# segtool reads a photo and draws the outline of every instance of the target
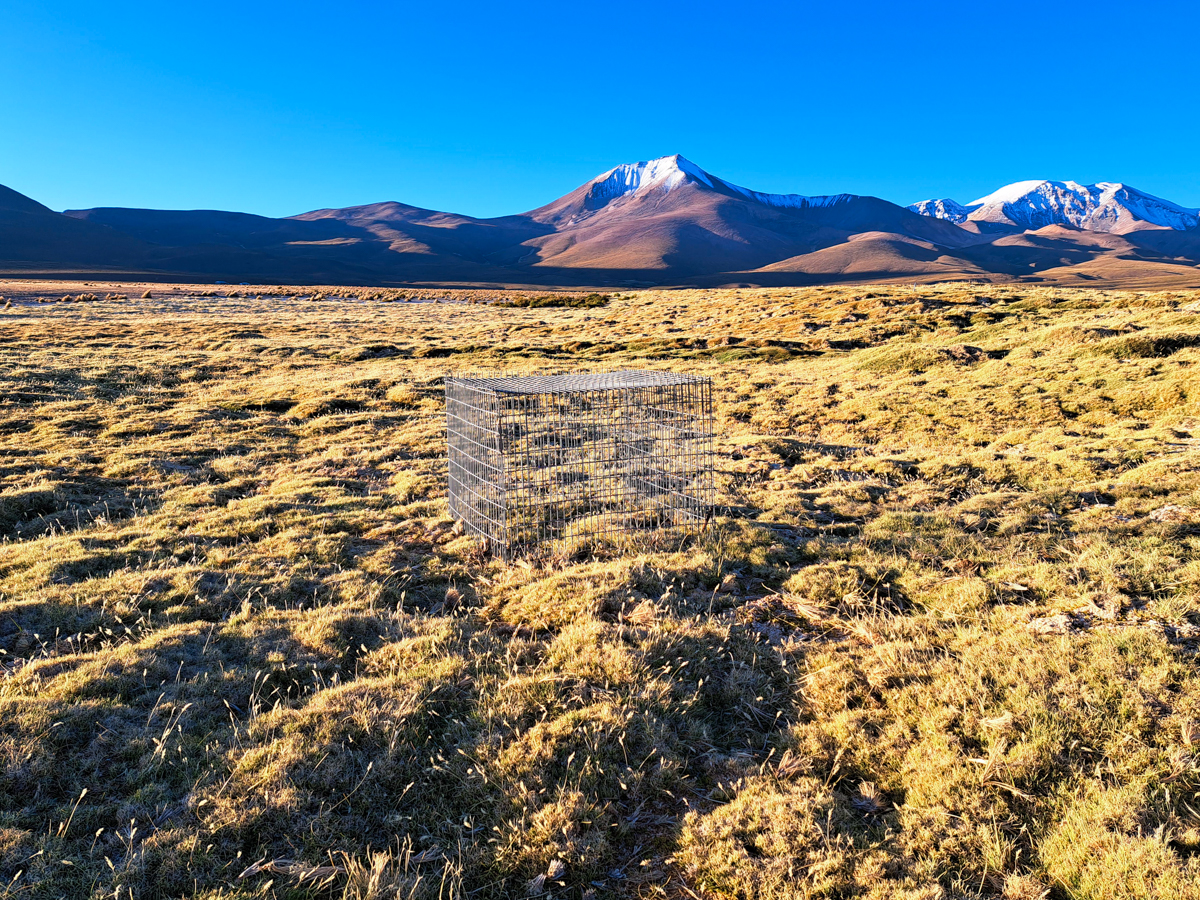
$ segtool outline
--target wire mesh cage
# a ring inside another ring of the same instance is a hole
[[[445,378],[451,514],[506,559],[559,541],[612,540],[622,535],[656,528],[700,532],[710,520],[713,500],[714,438],[711,378],[672,373],[618,371],[606,373],[553,375],[456,375]]]

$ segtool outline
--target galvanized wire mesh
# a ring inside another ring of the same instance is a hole
[[[701,530],[710,519],[713,499],[713,418],[711,379],[673,373],[618,371],[609,373],[520,376],[487,375],[447,376],[446,385],[450,511],[474,534],[504,556],[531,551],[557,541],[612,540],[620,535],[651,529]]]

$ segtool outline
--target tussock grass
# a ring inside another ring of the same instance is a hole
[[[611,298],[605,294],[592,293],[582,296],[577,296],[556,294],[537,296],[517,296],[512,299],[497,301],[495,305],[505,308],[585,308],[589,309],[606,306]]]
[[[0,897],[406,897],[1194,897],[1200,880],[1200,698],[1194,653],[1200,640],[1200,491],[1196,295],[972,286],[648,292],[614,296],[606,306],[496,305],[483,293],[343,289],[206,291],[158,285],[151,296],[115,303],[32,303],[42,285],[11,283],[0,344]],[[605,548],[508,566],[486,557],[446,514],[441,376],[448,370],[450,369],[683,368],[715,378],[721,508],[711,541]]]

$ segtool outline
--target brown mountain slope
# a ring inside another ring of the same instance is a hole
[[[211,210],[158,210],[107,208],[68,211],[66,215],[118,229],[156,245],[155,259],[175,267],[196,267],[204,273],[229,273],[229,280],[239,280],[251,271],[287,281],[289,274],[307,281],[375,281],[388,278],[441,279],[456,277],[481,280],[494,273],[483,272],[444,249],[433,249],[414,236],[387,224],[387,209],[401,204],[377,204],[375,217],[352,210],[316,211],[305,216],[281,219]]]
[[[905,236],[880,232],[868,232],[853,236],[844,243],[778,262],[746,274],[748,278],[760,283],[775,283],[780,275],[802,273],[810,276],[813,282],[860,281],[884,277],[922,280],[986,279],[990,274],[972,263],[948,253],[945,248]]]
[[[1111,256],[1102,256],[1071,266],[1047,268],[1038,272],[1038,280],[1064,285],[1151,290],[1180,289],[1194,287],[1200,283],[1200,267],[1190,263],[1184,264],[1123,258]]]
[[[1051,225],[1037,230],[1003,236],[986,243],[978,243],[960,250],[959,255],[987,272],[1017,276],[1028,276],[1047,270],[1076,266],[1103,258],[1134,260],[1149,264],[1168,262],[1159,253],[1136,246],[1126,236],[1082,230],[1060,225]]]
[[[381,240],[396,244],[395,249],[402,251],[408,246],[425,248],[417,252],[445,253],[491,265],[493,255],[535,236],[549,232],[551,227],[538,224],[523,216],[511,216],[489,219],[483,219],[419,208],[396,202],[385,202],[349,208],[318,210],[292,217],[291,221],[317,222],[322,221],[337,221],[350,228],[363,230]]]

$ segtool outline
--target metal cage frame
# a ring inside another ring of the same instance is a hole
[[[619,535],[662,529],[701,532],[711,520],[714,497],[714,423],[711,378],[676,373],[626,370],[601,373],[548,375],[458,374],[445,377],[450,510],[466,529],[504,557],[533,552],[557,541],[611,541]]]

